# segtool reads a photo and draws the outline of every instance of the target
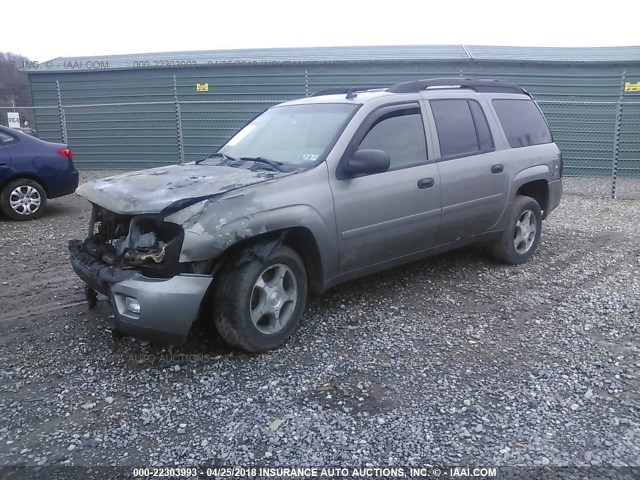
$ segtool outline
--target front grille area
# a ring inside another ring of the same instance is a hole
[[[111,212],[100,207],[94,206],[89,236],[84,242],[84,249],[98,260],[117,267],[127,269],[138,269],[146,273],[163,275],[179,273],[181,269],[178,260],[183,238],[183,229],[178,225],[166,222],[161,217],[147,216],[133,216],[121,215]]]

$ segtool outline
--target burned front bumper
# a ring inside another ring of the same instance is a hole
[[[185,342],[192,325],[197,318],[206,293],[212,282],[212,275],[182,273],[168,278],[158,278],[145,276],[135,270],[121,269],[102,262],[94,257],[85,250],[81,241],[76,240],[69,242],[70,262],[75,272],[89,287],[109,297],[114,313],[113,325],[121,334],[134,336],[174,345],[179,345]]]

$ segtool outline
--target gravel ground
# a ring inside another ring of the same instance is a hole
[[[467,248],[336,287],[321,298],[312,299],[300,329],[284,347],[263,355],[250,355],[230,350],[200,327],[186,346],[171,351],[133,338],[112,342],[108,319],[111,313],[104,300],[93,311],[86,308],[81,283],[68,266],[66,241],[84,237],[90,211],[85,201],[72,195],[52,202],[45,218],[27,224],[0,220],[0,357],[0,465],[272,465],[293,466],[316,465],[640,465],[639,383],[640,241],[640,200],[610,200],[584,196],[591,183],[572,178],[560,208],[547,219],[539,252],[526,266],[507,266],[497,263],[481,248]]]
[[[605,177],[565,177],[564,182],[564,188],[565,194],[611,198],[612,182],[611,178]],[[631,199],[640,200],[640,178],[616,178],[616,198],[621,199]]]

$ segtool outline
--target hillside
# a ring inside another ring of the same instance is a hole
[[[0,107],[23,106],[28,106],[32,105],[32,100],[27,75],[20,70],[26,62],[30,62],[28,58],[17,54],[0,52]],[[33,123],[32,112],[30,109],[16,109],[21,113],[21,117],[27,118]],[[7,125],[7,108],[0,108],[0,124]]]

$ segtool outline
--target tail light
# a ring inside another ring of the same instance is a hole
[[[72,152],[71,152],[69,148],[62,148],[57,151],[57,155],[58,154],[65,157],[69,160],[72,160],[73,158]]]

